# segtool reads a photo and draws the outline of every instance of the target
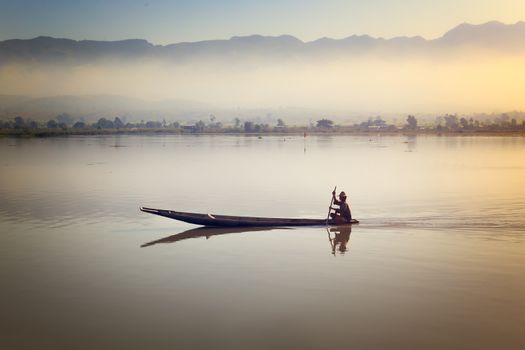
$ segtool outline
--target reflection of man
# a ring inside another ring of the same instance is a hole
[[[330,231],[335,233],[333,240],[332,248],[332,252],[334,255],[337,249],[340,253],[344,253],[348,250],[347,245],[349,241],[351,233],[351,225],[344,225],[346,226],[331,227]]]
[[[351,222],[352,218],[350,207],[346,201],[347,197],[344,191],[339,194],[339,200],[336,199],[335,195],[335,191],[332,192],[333,199],[333,203],[340,207],[335,209],[335,213],[330,214],[333,220],[338,224],[342,224]]]

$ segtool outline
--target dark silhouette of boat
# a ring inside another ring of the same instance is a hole
[[[141,211],[169,218],[193,224],[217,227],[282,227],[299,226],[346,225],[358,224],[360,222],[354,219],[349,223],[342,224],[333,220],[319,219],[289,218],[245,217],[247,216],[235,216],[208,214],[179,212],[168,210],[140,207]]]

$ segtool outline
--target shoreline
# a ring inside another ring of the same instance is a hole
[[[191,132],[178,129],[162,129],[136,129],[132,130],[126,129],[98,129],[78,130],[70,129],[64,130],[42,129],[6,129],[0,130],[0,137],[31,138],[65,137],[72,136],[100,136],[123,135],[222,135],[249,136],[301,136],[306,134],[308,136],[339,136],[337,135],[358,136],[381,135],[388,136],[427,136],[429,135],[438,136],[516,136],[525,137],[525,130],[459,130],[455,131],[419,130],[400,130],[396,131],[388,130],[355,130],[341,129],[325,130],[302,128],[295,128],[290,130],[284,131],[246,132],[238,130],[208,130],[200,132]]]

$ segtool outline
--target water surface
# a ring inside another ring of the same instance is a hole
[[[365,349],[382,347],[396,349],[524,349],[525,337],[525,137],[450,137],[310,136],[306,137],[178,136],[57,137],[49,139],[0,139],[0,255],[1,299],[0,340],[1,348],[32,349],[100,348],[153,349],[244,348]],[[350,231],[327,231],[324,227],[264,230],[204,231],[187,224],[139,212],[139,206],[219,214],[291,217],[325,217],[334,185],[347,192],[354,216],[362,221]]]

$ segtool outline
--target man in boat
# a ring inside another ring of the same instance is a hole
[[[348,198],[343,190],[339,195],[339,199],[338,201],[335,195],[335,191],[332,192],[333,200],[333,204],[337,205],[340,208],[334,208],[335,212],[330,214],[330,215],[335,222],[343,224],[345,223],[349,223],[352,221],[352,217],[350,208],[346,200]]]

